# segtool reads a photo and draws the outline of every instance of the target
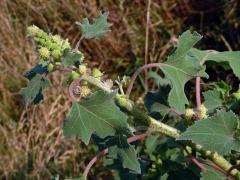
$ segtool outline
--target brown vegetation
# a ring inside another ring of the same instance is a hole
[[[104,38],[100,40],[88,40],[83,42],[80,49],[86,54],[86,59],[91,66],[97,66],[114,76],[118,74],[131,74],[133,70],[144,63],[145,35],[147,7],[148,1],[138,0],[113,1],[107,0],[101,1],[93,0],[0,0],[0,7],[0,123],[0,179],[48,179],[57,174],[63,177],[75,177],[80,175],[88,161],[93,155],[96,149],[92,146],[87,147],[77,140],[65,140],[62,134],[62,128],[63,120],[70,106],[70,101],[67,97],[63,74],[58,73],[50,77],[52,83],[50,89],[46,92],[45,101],[36,107],[23,108],[19,91],[26,83],[22,75],[27,70],[34,66],[38,62],[33,45],[26,35],[27,25],[35,24],[45,30],[54,34],[61,34],[64,38],[68,38],[72,44],[76,43],[81,33],[74,21],[80,21],[85,17],[94,18],[100,10],[110,11],[109,20],[112,24],[111,32]],[[164,58],[171,47],[171,38],[193,25],[197,30],[206,34],[208,38],[207,42],[218,41],[222,46],[218,49],[238,49],[240,37],[238,32],[240,15],[236,11],[239,5],[236,1],[222,1],[218,4],[204,3],[199,6],[195,4],[200,1],[158,0],[152,0],[150,11],[148,56],[147,62],[156,62]],[[220,25],[226,26],[227,30],[222,30]],[[213,18],[214,13],[218,15],[217,20]],[[217,8],[209,9],[211,4]],[[220,17],[220,23],[214,26]],[[211,16],[212,20],[207,18]],[[232,48],[229,44],[233,44]]]

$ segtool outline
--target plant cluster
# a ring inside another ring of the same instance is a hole
[[[92,141],[99,147],[100,153],[90,161],[82,175],[79,179],[86,179],[92,166],[100,156],[108,154],[104,162],[105,166],[112,170],[114,177],[119,178],[136,179],[140,177],[144,179],[182,179],[186,176],[190,179],[210,180],[215,179],[240,179],[239,163],[240,157],[240,122],[239,118],[240,102],[240,90],[234,92],[229,85],[224,82],[205,83],[204,101],[201,103],[201,79],[207,79],[208,75],[205,71],[209,61],[230,66],[235,75],[240,79],[240,51],[219,52],[214,50],[199,50],[193,46],[203,37],[196,32],[186,31],[179,38],[176,46],[165,62],[159,63],[146,64],[137,70],[133,75],[130,82],[126,83],[126,78],[115,81],[108,79],[104,79],[103,74],[99,69],[90,69],[83,62],[84,56],[78,49],[80,42],[84,39],[100,38],[108,32],[110,25],[107,21],[108,13],[100,13],[99,17],[95,18],[91,24],[87,18],[78,24],[82,31],[82,36],[73,50],[67,40],[63,40],[59,35],[52,35],[47,33],[35,26],[30,26],[27,33],[35,39],[36,48],[40,61],[36,66],[24,75],[29,81],[28,86],[21,90],[26,108],[30,102],[37,104],[43,99],[43,91],[50,85],[46,76],[54,70],[65,71],[70,75],[68,91],[72,102],[70,111],[64,122],[63,130],[66,137],[77,137],[87,145]],[[155,78],[158,88],[157,92],[147,92],[144,101],[144,108],[138,106],[138,104],[131,100],[131,92],[135,81],[140,73],[149,68],[159,68],[164,76],[156,75]],[[196,105],[189,101],[185,91],[185,84],[195,79]],[[142,138],[146,138],[145,144],[132,144]]]

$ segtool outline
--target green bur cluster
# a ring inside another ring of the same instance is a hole
[[[69,48],[70,49],[71,47],[68,41],[69,40],[64,40],[58,35],[54,35],[48,34],[36,26],[34,25],[30,26],[29,26],[27,30],[29,35],[33,37],[37,45],[37,50],[39,54],[39,56],[45,60],[53,59],[54,61],[58,61],[59,59],[63,54],[65,49]]]

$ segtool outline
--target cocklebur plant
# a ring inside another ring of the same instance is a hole
[[[84,144],[95,143],[102,150],[86,165],[85,170],[79,179],[87,179],[92,166],[101,156],[107,154],[107,161],[103,164],[113,171],[113,176],[117,178],[144,179],[183,179],[183,178],[208,180],[217,179],[240,179],[240,174],[238,162],[240,158],[240,128],[239,113],[240,106],[239,91],[235,92],[224,82],[207,83],[206,62],[211,61],[221,64],[226,61],[232,69],[236,77],[240,78],[240,51],[232,51],[220,52],[213,50],[198,50],[193,46],[203,37],[196,32],[187,31],[178,37],[176,49],[170,54],[165,62],[146,64],[139,68],[126,83],[126,77],[120,80],[103,79],[107,77],[97,68],[90,69],[84,61],[84,54],[78,50],[81,40],[103,37],[109,30],[110,25],[107,21],[108,13],[102,13],[90,23],[88,19],[84,19],[81,23],[77,23],[83,34],[73,50],[68,41],[63,39],[58,35],[50,35],[34,25],[28,28],[28,35],[34,39],[36,51],[39,56],[39,63],[24,75],[29,81],[28,85],[20,91],[24,98],[24,104],[26,109],[30,103],[36,104],[43,100],[43,92],[50,84],[46,77],[55,71],[63,71],[71,77],[68,90],[72,103],[69,113],[63,123],[63,131],[66,138],[79,138]],[[164,76],[157,75],[156,81],[158,88],[155,92],[147,92],[144,101],[145,108],[141,108],[130,98],[134,83],[141,72],[149,68],[159,68]],[[195,108],[193,102],[189,102],[184,90],[186,82],[196,80],[194,89],[188,89],[188,92],[195,92],[196,102]],[[201,85],[205,81],[205,92],[201,93]],[[131,143],[146,138],[145,143]]]

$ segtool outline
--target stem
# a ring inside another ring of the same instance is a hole
[[[193,161],[202,171],[206,171],[207,170],[202,163],[199,162],[194,156],[190,156],[191,161]]]
[[[218,171],[227,177],[226,178],[226,179],[233,180],[235,180],[235,178],[231,175],[227,173],[225,172],[227,171],[225,171],[213,163],[209,161],[205,161],[204,163],[210,167]]]
[[[196,101],[197,109],[199,109],[201,105],[201,93],[200,84],[201,78],[200,77],[196,77]]]
[[[91,168],[99,158],[108,153],[108,148],[105,148],[104,150],[99,153],[93,158],[92,159],[88,164],[85,169],[83,175],[83,179],[86,180],[87,180],[87,177]],[[128,143],[130,143],[141,139],[147,136],[147,134],[146,133],[142,133],[144,134],[136,135],[127,139]]]
[[[148,54],[149,38],[149,28],[150,22],[149,24],[150,20],[150,12],[151,4],[151,0],[148,0],[147,10],[146,21],[147,24],[146,25],[145,41],[145,65],[148,64]],[[148,72],[146,68],[145,70],[145,78],[144,80],[145,90],[147,93],[148,85],[148,77],[147,79]]]
[[[162,64],[160,63],[150,63],[152,64],[147,64],[143,66],[136,70],[131,79],[131,81],[128,87],[126,94],[129,98],[130,95],[133,87],[133,85],[137,77],[143,70],[154,67],[158,67]]]
[[[108,153],[108,148],[105,149],[99,153],[93,158],[91,160],[86,167],[83,174],[83,179],[86,180],[87,180],[87,177],[89,172],[91,168],[99,158]]]
[[[205,164],[218,171],[225,175],[226,175],[225,171],[211,162],[209,161],[205,161]]]
[[[139,117],[143,118],[141,121],[145,122],[150,128],[157,132],[164,134],[173,138],[177,138],[180,136],[180,132],[177,129],[160,122],[151,117],[147,115],[141,110],[137,110],[132,101],[128,100],[128,101],[124,106],[133,116],[138,117],[137,120]],[[213,162],[222,169],[227,172],[232,166],[233,165],[229,162],[222,156],[215,152],[207,151],[203,149],[201,145],[193,144],[192,143],[191,147]],[[236,179],[240,180],[240,172],[236,169],[235,169],[231,171],[231,175],[235,177]]]
[[[113,92],[109,86],[108,86],[102,81],[98,78],[95,78],[89,75],[85,74],[81,76],[82,80],[84,80],[92,84],[105,91],[109,93]]]
[[[180,136],[180,131],[175,128],[172,127],[160,122],[149,116],[140,109],[139,109],[135,106],[133,102],[128,99],[126,99],[126,103],[122,105],[120,105],[124,108],[126,108],[129,112],[131,114],[139,120],[147,125],[152,129],[157,132],[161,133],[173,138],[176,138]],[[232,169],[232,164],[229,162],[222,156],[215,152],[212,152],[204,150],[201,145],[193,144],[192,143],[191,147],[213,162],[222,169],[227,172],[231,169]],[[83,75],[81,78],[98,87],[103,90],[108,92],[112,92],[112,90],[103,83],[100,79],[94,78],[88,75]],[[151,63],[153,64],[148,64],[143,66],[136,71],[133,76],[130,84],[128,88],[127,95],[130,95],[133,85],[136,79],[140,72],[146,68],[157,67],[158,67],[162,64],[160,63]],[[240,180],[240,171],[236,169],[230,170],[230,174],[238,180]],[[147,135],[141,135],[143,136],[138,135],[141,137],[137,138],[138,137],[134,138],[132,136],[131,142],[142,138],[146,136]],[[199,92],[197,96],[200,97],[200,77],[197,83],[199,87],[198,93]],[[60,70],[64,70],[69,72],[73,71],[71,69],[67,68],[60,68]],[[87,167],[91,167],[96,161],[98,157],[91,161],[91,165],[87,166]],[[87,173],[85,173],[84,172],[85,178],[88,173],[90,169],[88,168]],[[197,101],[200,102],[201,105],[201,101]],[[130,139],[129,137],[129,141],[130,143]]]
[[[78,41],[74,49],[74,51],[77,51],[79,48],[81,42],[83,38],[81,37]]]

